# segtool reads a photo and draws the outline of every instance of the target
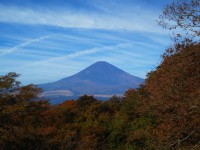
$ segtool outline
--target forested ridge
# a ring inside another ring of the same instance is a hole
[[[198,0],[193,0],[189,2],[186,1],[174,3],[170,6],[166,7],[159,23],[162,26],[171,30],[180,28],[187,32],[179,32],[174,38],[174,45],[168,48],[162,56],[162,60],[159,66],[154,70],[148,73],[144,84],[137,89],[129,89],[125,92],[123,97],[114,96],[106,101],[100,101],[91,96],[84,95],[76,100],[70,100],[58,105],[50,105],[47,100],[37,97],[42,91],[35,85],[20,86],[20,82],[17,81],[18,74],[14,73],[10,73],[0,76],[0,149],[5,150],[19,150],[23,149],[30,150],[107,150],[175,150],[196,150],[200,149],[200,54],[200,43],[198,39],[200,34],[199,26],[200,20],[199,9],[200,5]],[[173,19],[174,25],[166,23]]]

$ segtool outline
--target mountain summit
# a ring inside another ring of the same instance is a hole
[[[87,81],[100,84],[101,85],[113,85],[115,86],[125,85],[129,84],[130,87],[137,87],[141,82],[140,78],[135,77],[114,66],[104,61],[99,61],[88,67],[87,68],[71,77],[69,78],[74,79],[80,79],[83,81]],[[66,78],[62,79],[64,80],[68,79]],[[134,77],[134,82],[133,80]]]
[[[114,95],[122,94],[129,88],[137,88],[140,84],[144,82],[144,80],[138,77],[133,76],[118,68],[104,61],[100,61],[93,64],[85,69],[74,75],[51,83],[41,84],[38,86],[44,90],[44,95],[47,96],[53,96],[57,95],[62,96],[60,95],[69,96],[77,96],[77,97],[84,94],[96,95],[100,97],[104,97]]]

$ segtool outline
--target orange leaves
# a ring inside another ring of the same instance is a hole
[[[49,126],[51,127],[47,127],[43,128],[45,127],[39,129],[39,133],[44,136],[50,135],[51,134],[55,132],[56,132],[56,128],[53,126]]]
[[[148,105],[149,105],[153,113],[159,120],[158,124],[155,129],[155,134],[161,140],[163,145],[170,145],[174,140],[183,139],[193,130],[198,127],[198,125],[200,122],[200,113],[198,113],[193,110],[188,109],[192,106],[196,108],[200,107],[199,99],[200,95],[200,60],[200,43],[192,43],[188,44],[182,43],[174,46],[173,51],[171,49],[167,50],[164,55],[163,60],[159,67],[154,71],[148,75],[145,86],[146,90],[150,92],[150,97]],[[198,141],[194,135],[192,135],[186,140],[192,140],[198,143]],[[177,142],[171,146],[178,146]],[[190,145],[189,143],[186,144]]]
[[[77,108],[76,101],[74,100],[69,100],[64,102],[60,105],[62,108]]]
[[[4,101],[0,103],[0,115],[1,119],[0,126],[0,134],[4,134],[0,139],[0,143],[5,150],[8,146],[11,149],[30,149],[37,145],[37,149],[121,149],[179,149],[181,148],[190,149],[199,143],[200,135],[200,105],[199,101],[200,95],[200,44],[196,43],[184,44],[178,44],[167,50],[163,56],[163,60],[156,70],[148,74],[145,84],[136,89],[129,89],[121,98],[114,96],[109,100],[104,102],[96,100],[94,97],[85,95],[79,98],[77,101],[73,100],[67,101],[59,105],[50,106],[47,101],[31,101],[40,91],[36,86],[32,85],[17,88],[15,93],[11,95],[5,95]],[[12,147],[6,144],[12,142]]]

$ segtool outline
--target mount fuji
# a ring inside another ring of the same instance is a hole
[[[74,75],[51,83],[41,84],[38,85],[38,87],[42,88],[44,92],[43,92],[42,96],[49,98],[51,100],[56,99],[58,100],[59,98],[67,100],[67,99],[76,98],[82,95],[93,95],[101,99],[102,98],[108,98],[112,96],[113,95],[121,95],[127,90],[130,88],[136,88],[145,81],[144,80],[144,79],[134,76],[104,61],[100,61],[93,64],[85,69]]]

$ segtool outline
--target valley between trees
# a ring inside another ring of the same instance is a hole
[[[108,149],[115,150],[169,150],[173,149],[182,150],[196,150],[200,149],[200,55],[199,29],[200,19],[200,14],[199,10],[200,4],[198,0],[187,2],[180,2],[174,3],[165,9],[160,22],[162,26],[170,29],[179,28],[186,30],[188,34],[178,33],[174,38],[174,45],[167,49],[162,56],[162,60],[159,66],[148,74],[144,84],[137,89],[130,89],[126,91],[123,97],[118,97],[114,96],[107,101],[100,101],[90,96],[85,95],[76,100],[70,100],[58,105],[51,105],[44,99],[38,97],[42,90],[33,85],[21,86],[17,80],[18,74],[14,73],[9,73],[0,77],[0,149],[5,150],[16,150],[20,149],[39,150],[53,149],[68,150],[104,150]],[[164,19],[166,18],[176,23],[175,25],[167,24]]]

